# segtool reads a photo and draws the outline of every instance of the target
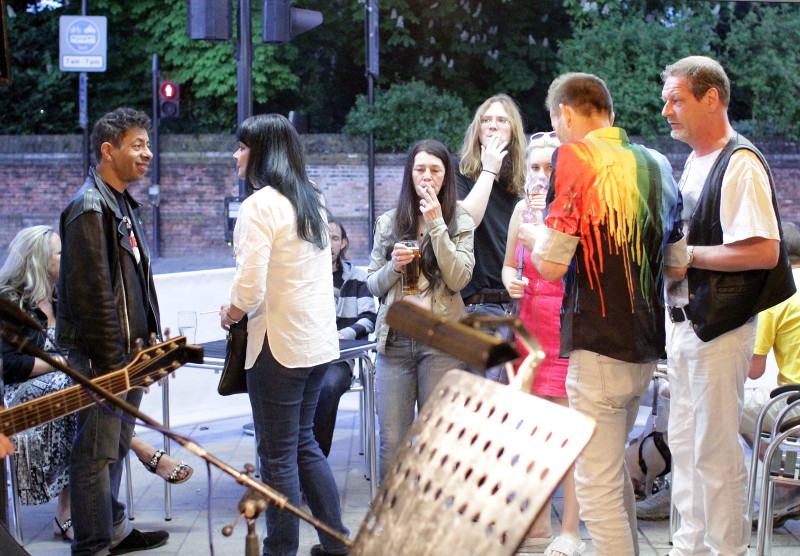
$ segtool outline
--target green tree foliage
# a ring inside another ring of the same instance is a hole
[[[186,31],[186,2],[164,2],[160,0],[139,0],[129,3],[116,0],[92,0],[92,11],[109,17],[109,43],[109,71],[98,79],[98,96],[108,95],[149,112],[152,99],[151,77],[152,54],[159,53],[161,77],[181,84],[181,118],[162,120],[163,129],[168,132],[234,132],[236,124],[237,88],[236,66],[233,43],[189,40]],[[282,91],[294,89],[299,85],[288,64],[298,55],[296,49],[284,49],[260,44],[261,14],[260,2],[253,2],[253,34],[254,38],[253,79],[254,112],[264,111],[273,98]],[[112,47],[116,53],[124,55],[112,56]],[[235,22],[237,16],[234,9],[233,16]]]
[[[569,23],[559,0],[543,0],[521,3],[508,0],[477,2],[470,0],[380,0],[381,49],[381,87],[416,79],[459,96],[471,109],[488,96],[502,90],[518,99],[531,129],[544,127],[548,120],[542,109],[545,89],[555,69],[555,39],[569,36]],[[231,42],[190,41],[186,36],[186,2],[155,0],[89,0],[89,13],[109,17],[108,72],[90,74],[89,117],[93,120],[111,108],[124,103],[150,112],[151,98],[150,70],[152,53],[160,53],[162,77],[181,82],[181,118],[163,121],[166,132],[234,131],[236,111],[236,69]],[[253,67],[255,112],[296,110],[308,114],[311,131],[339,131],[358,94],[365,92],[364,0],[297,0],[294,5],[323,12],[324,24],[280,46],[260,45],[261,1],[252,1],[255,60]],[[63,7],[33,15],[25,12],[30,0],[7,0],[18,14],[9,31],[16,79],[7,98],[0,100],[0,110],[21,113],[16,120],[3,119],[0,133],[77,132],[77,76],[57,71],[57,18],[62,15],[78,15],[81,2],[64,0]],[[41,106],[46,115],[39,124],[30,118],[31,105]]]
[[[666,65],[688,55],[701,54],[714,56],[718,43],[714,25],[719,21],[713,5],[705,6],[698,2],[584,2],[577,0],[566,0],[566,4],[576,24],[573,36],[560,43],[559,72],[577,71],[594,73],[606,81],[614,100],[616,123],[631,133],[651,138],[665,134],[667,129],[660,113],[662,84],[660,73]]]
[[[735,126],[743,132],[759,136],[786,135],[794,139],[800,139],[800,50],[800,5],[775,5],[771,6],[753,6],[749,12],[733,20],[725,42],[728,54],[728,66],[734,86],[733,99],[735,103],[737,120]]]
[[[26,13],[27,1],[9,0],[8,7],[13,16],[8,18],[12,75],[12,86],[0,88],[0,133],[15,134],[78,132],[77,94],[78,82],[76,73],[67,73],[59,71],[58,48],[58,21],[50,12]],[[67,91],[74,92],[68,99]]]
[[[528,129],[540,129],[550,125],[543,106],[547,87],[554,75],[557,58],[556,42],[570,36],[570,24],[561,0],[518,1],[502,0],[477,2],[473,0],[381,0],[381,83],[405,82],[415,79],[458,95],[472,111],[488,97],[499,92],[508,93],[517,100],[524,114]]]
[[[376,149],[394,152],[405,152],[418,140],[429,138],[440,140],[453,152],[457,152],[463,140],[464,132],[469,122],[470,112],[459,98],[447,92],[439,92],[435,88],[416,81],[393,85],[385,91],[377,91],[372,109],[368,106],[366,97],[362,95],[358,97],[355,107],[349,114],[343,132],[353,135],[366,135],[371,131],[375,133]]]

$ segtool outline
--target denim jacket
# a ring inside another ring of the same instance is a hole
[[[430,235],[432,244],[437,261],[442,273],[443,283],[436,287],[431,296],[431,306],[433,313],[449,320],[458,320],[467,313],[459,291],[468,284],[471,278],[475,262],[473,247],[474,222],[468,213],[459,205],[456,212],[456,232],[451,238],[444,218],[438,218],[426,223],[426,233]],[[380,300],[376,326],[377,350],[383,354],[389,333],[389,326],[385,324],[387,308],[395,301],[402,298],[402,274],[395,271],[385,255],[390,245],[396,209],[394,209],[378,217],[375,226],[374,245],[368,270],[367,284],[370,292]]]

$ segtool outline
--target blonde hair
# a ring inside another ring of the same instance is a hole
[[[549,148],[556,149],[561,146],[561,144],[554,131],[549,132],[538,132],[531,135],[525,150],[526,172],[526,180],[531,167],[528,163],[532,151],[538,149]]]
[[[48,276],[48,267],[52,256],[51,237],[55,233],[52,227],[41,225],[22,229],[14,238],[9,245],[8,257],[0,270],[0,292],[14,292],[20,295],[20,306],[24,299],[38,303],[42,301],[52,301],[53,295],[53,285]]]
[[[515,101],[509,96],[505,94],[497,94],[484,101],[476,111],[473,119],[466,131],[460,154],[459,171],[464,175],[476,181],[482,169],[480,144],[481,118],[493,103],[501,103],[509,117],[511,128],[511,134],[509,143],[507,147],[508,153],[504,159],[500,174],[509,181],[509,192],[520,195],[523,191],[527,165],[524,151],[525,135],[520,111]]]

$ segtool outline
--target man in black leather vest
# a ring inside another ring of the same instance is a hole
[[[757,313],[789,297],[795,291],[785,247],[781,240],[778,208],[771,173],[760,151],[731,128],[727,113],[731,86],[722,66],[711,58],[693,55],[667,67],[662,74],[664,107],[662,113],[672,128],[671,136],[690,145],[693,150],[687,161],[679,184],[683,199],[683,213],[689,263],[685,280],[667,282],[667,316],[666,331],[671,401],[669,444],[673,459],[673,501],[681,515],[681,526],[673,537],[672,556],[721,554],[735,555],[746,554],[750,527],[745,518],[745,498],[746,480],[743,451],[738,438],[744,384],[753,350]]]

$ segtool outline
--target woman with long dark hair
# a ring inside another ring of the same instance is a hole
[[[339,356],[331,274],[328,232],[322,193],[307,177],[302,144],[292,124],[284,116],[269,114],[247,118],[238,130],[238,150],[234,153],[239,175],[253,194],[242,203],[234,233],[236,268],[230,304],[221,306],[221,323],[224,330],[248,314],[248,339],[245,365],[262,478],[267,484],[287,496],[289,504],[301,506],[301,487],[313,515],[344,535],[349,534],[342,522],[338,491],[329,466],[312,433],[313,420],[323,377],[330,361]],[[271,504],[266,510],[267,534],[263,544],[263,555],[296,555],[299,543],[299,518]],[[319,533],[321,544],[312,548],[311,555],[344,554],[348,548],[335,538]]]
[[[459,292],[470,280],[474,264],[473,245],[474,223],[468,212],[458,204],[454,168],[451,155],[443,144],[434,140],[424,140],[413,146],[407,158],[397,207],[379,217],[375,224],[374,246],[368,271],[368,288],[381,301],[376,324],[377,347],[376,378],[378,412],[380,424],[380,467],[382,477],[394,453],[414,420],[415,406],[422,406],[429,397],[435,385],[447,370],[464,367],[462,362],[392,329],[384,322],[389,305],[403,297],[401,276],[403,267],[412,262],[414,254],[402,241],[419,240],[419,294],[412,294],[415,302],[449,320],[457,320],[465,315],[465,307]]]

